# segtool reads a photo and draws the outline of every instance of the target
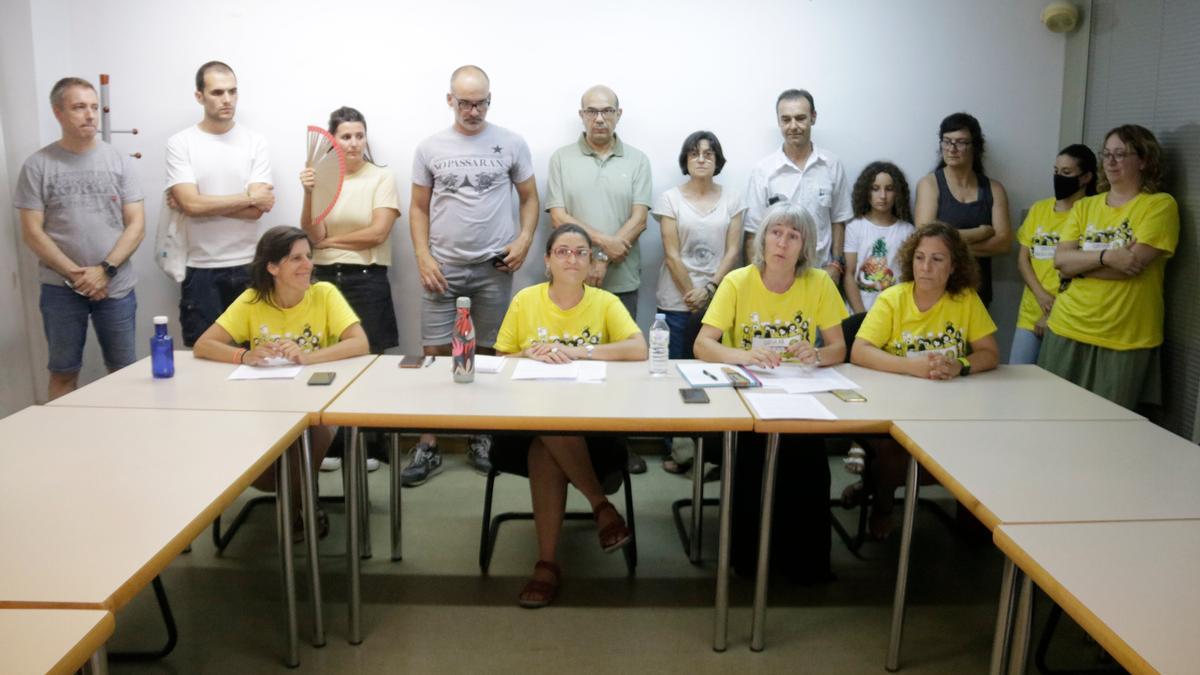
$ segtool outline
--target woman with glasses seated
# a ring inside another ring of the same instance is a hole
[[[919,227],[900,249],[901,283],[882,291],[864,319],[853,344],[851,363],[877,370],[942,381],[994,369],[1000,360],[994,335],[996,327],[975,290],[981,274],[959,230],[943,223],[935,222]],[[868,523],[870,535],[883,540],[896,526],[892,515],[895,489],[903,483],[908,454],[890,438],[863,441],[869,454],[873,455],[874,500]],[[866,492],[861,482],[844,490],[842,499],[847,508],[856,505]]]
[[[848,313],[833,280],[821,267],[815,267],[816,225],[811,215],[801,207],[783,201],[769,208],[753,243],[754,263],[728,273],[717,289],[694,344],[695,356],[709,362],[773,368],[787,361],[815,367],[842,363],[846,352],[841,323]],[[777,523],[771,547],[775,569],[801,583],[822,583],[831,580],[828,499],[831,479],[823,440],[789,434],[782,437],[777,476],[782,489],[776,492]],[[740,435],[734,470],[733,529],[733,566],[740,575],[752,577],[756,569],[765,435],[748,433]]]
[[[303,231],[295,227],[277,226],[264,233],[258,243],[250,268],[250,285],[198,339],[194,347],[194,357],[227,363],[264,366],[281,361],[304,365],[340,360],[368,353],[368,340],[357,316],[335,286],[326,282],[312,283],[313,264],[311,243]],[[311,429],[313,462],[319,465],[332,438],[330,427],[318,426]],[[274,471],[268,470],[257,479],[254,486],[269,491],[274,489]],[[321,537],[328,532],[328,518],[318,508],[318,527]],[[293,486],[299,479],[298,461],[293,461]],[[300,490],[294,490],[294,507],[298,504]]]
[[[1163,192],[1163,154],[1154,134],[1139,125],[1124,125],[1111,130],[1104,139],[1101,193],[1078,201],[1070,212],[1055,254],[1055,264],[1062,278],[1071,280],[1053,304],[1038,362],[1042,367],[1132,410],[1142,403],[1161,405],[1161,379],[1159,347],[1162,343],[1164,314],[1163,281],[1166,264],[1177,246],[1180,228],[1178,207],[1171,195]]]
[[[592,240],[581,227],[565,223],[551,233],[544,258],[549,281],[520,290],[513,298],[499,330],[495,346],[497,353],[520,356],[548,363],[568,363],[575,360],[644,361],[649,353],[644,337],[619,299],[611,293],[585,284],[590,268]],[[599,531],[600,545],[605,552],[616,551],[629,543],[632,535],[621,515],[607,498],[600,479],[618,472],[625,466],[627,450],[619,438],[604,436],[591,437],[562,435],[497,435],[494,440],[493,462],[497,469],[528,474],[538,546],[538,559],[532,576],[518,596],[521,607],[537,608],[549,605],[556,597],[562,574],[557,562],[557,546],[562,527],[568,484],[574,485],[590,503]],[[511,457],[525,459],[509,466]]]
[[[934,172],[923,177],[917,186],[914,224],[918,226],[936,221],[946,223],[960,230],[981,271],[980,296],[985,306],[990,305],[992,294],[991,256],[1008,254],[1012,237],[1007,196],[1002,184],[986,175],[983,168],[985,141],[978,120],[967,112],[950,114],[942,120],[939,130],[939,162]]]

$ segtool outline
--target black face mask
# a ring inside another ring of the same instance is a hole
[[[1055,197],[1058,201],[1065,199],[1076,193],[1080,188],[1080,176],[1066,176],[1055,174],[1053,180]]]

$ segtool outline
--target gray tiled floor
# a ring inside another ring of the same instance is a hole
[[[332,507],[333,533],[321,544],[328,646],[318,650],[302,642],[300,673],[454,672],[726,672],[883,673],[895,567],[896,543],[867,544],[864,561],[853,558],[839,541],[834,541],[834,566],[840,580],[823,588],[798,588],[780,580],[772,587],[766,651],[748,651],[752,583],[734,578],[728,652],[711,651],[716,509],[706,513],[706,561],[693,567],[682,552],[670,514],[670,501],[688,495],[691,482],[662,472],[658,458],[650,458],[650,471],[634,480],[640,559],[636,579],[626,578],[622,556],[600,553],[591,523],[568,523],[561,551],[564,585],[557,605],[537,612],[517,608],[514,598],[536,558],[531,523],[508,523],[502,530],[489,578],[479,576],[477,557],[484,479],[466,468],[462,455],[447,455],[447,470],[424,486],[404,491],[405,559],[394,564],[387,559],[386,469],[371,475],[375,556],[363,565],[363,645],[347,645],[343,519],[339,507]],[[281,671],[283,616],[271,509],[261,509],[220,559],[206,536],[163,575],[180,628],[180,645],[166,661],[152,664],[113,664],[111,672],[246,673]],[[975,673],[987,670],[1001,560],[991,543],[966,540],[924,511],[914,538],[913,572],[902,665],[905,673]],[[144,593],[117,617],[117,634],[109,649],[146,646],[162,639],[152,594]],[[1067,665],[1094,665],[1092,650],[1072,624],[1055,640],[1055,650]],[[525,480],[503,476],[497,483],[497,510],[528,510],[528,488]],[[323,493],[340,493],[340,474],[322,474]],[[835,491],[850,478],[832,458]],[[301,597],[301,639],[308,635],[308,605]],[[303,594],[305,565],[297,554],[298,581]],[[585,508],[582,497],[572,496],[571,507]]]

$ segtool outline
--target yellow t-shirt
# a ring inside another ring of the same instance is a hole
[[[749,350],[755,347],[782,348],[794,340],[802,339],[815,344],[819,329],[827,329],[839,324],[848,314],[843,301],[831,278],[824,270],[811,268],[795,280],[785,293],[775,293],[764,286],[759,269],[753,264],[727,273],[718,288],[703,319],[703,323],[722,330],[722,344],[738,349]]]
[[[336,344],[344,331],[360,320],[335,286],[327,282],[318,282],[309,287],[301,301],[295,306],[284,309],[272,305],[264,299],[254,303],[255,292],[249,289],[243,292],[215,322],[223,328],[240,344],[249,342],[252,348],[267,342],[293,341],[305,352],[312,352]]]
[[[1081,342],[1115,350],[1154,348],[1163,342],[1163,278],[1167,260],[1175,251],[1179,234],[1179,213],[1175,200],[1166,193],[1140,194],[1119,208],[1112,208],[1105,203],[1108,192],[1077,201],[1062,231],[1063,240],[1078,240],[1081,249],[1093,251],[1124,246],[1133,237],[1137,242],[1164,251],[1141,274],[1125,280],[1108,280],[1083,277],[1073,279],[1068,287],[1059,295],[1047,324],[1055,334]]]
[[[610,292],[589,286],[585,287],[583,299],[568,311],[560,308],[549,298],[549,283],[545,282],[522,289],[514,296],[502,322],[494,347],[498,353],[519,353],[539,339],[569,346],[597,345],[621,341],[641,332],[620,300]]]
[[[399,213],[399,204],[392,170],[366,162],[359,171],[345,176],[341,192],[333,208],[323,222],[329,237],[340,236],[368,227],[377,208],[393,208]],[[313,261],[317,265],[342,264],[367,265],[375,264],[387,266],[392,263],[390,238],[370,249],[352,250],[332,248],[314,250]]]
[[[914,282],[905,282],[889,288],[882,292],[864,319],[856,337],[897,356],[906,356],[921,352],[939,351],[954,357],[965,357],[971,353],[970,343],[996,332],[996,326],[976,292],[969,289],[955,296],[946,293],[927,311],[921,313],[914,300]]]
[[[1047,198],[1036,203],[1031,207],[1027,216],[1017,233],[1017,239],[1020,244],[1030,250],[1030,261],[1036,277],[1044,290],[1052,296],[1058,296],[1061,280],[1054,265],[1054,255],[1056,247],[1061,238],[1062,230],[1070,211],[1055,211],[1054,206],[1057,201],[1053,198]],[[1028,287],[1024,287],[1017,322],[1017,328],[1033,331],[1035,323],[1042,318],[1042,311],[1033,293]]]

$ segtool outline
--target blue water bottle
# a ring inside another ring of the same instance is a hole
[[[158,378],[170,378],[174,376],[173,339],[168,333],[168,316],[160,315],[153,318],[155,333],[150,339],[151,362],[153,377]]]

